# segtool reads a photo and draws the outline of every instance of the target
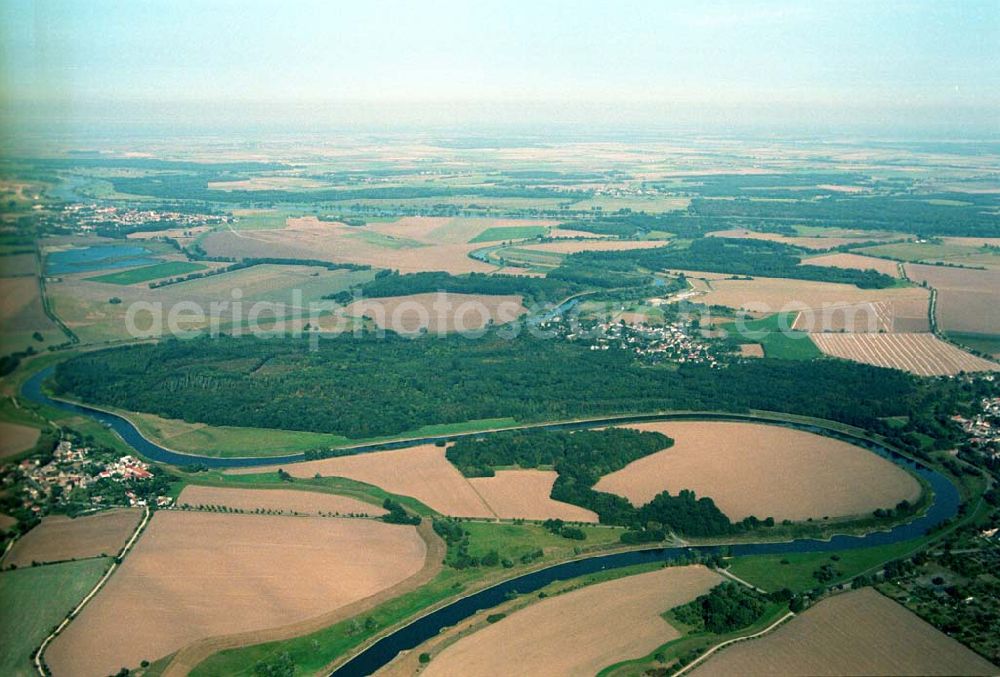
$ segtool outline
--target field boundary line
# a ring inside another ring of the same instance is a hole
[[[687,672],[692,668],[708,658],[717,651],[730,645],[739,642],[755,639],[768,633],[791,618],[797,615],[793,612],[789,611],[769,626],[758,632],[751,635],[734,638],[723,642],[711,648],[693,661],[679,670],[673,675],[676,677]]]
[[[112,564],[87,595],[79,603],[45,639],[35,653],[34,660],[35,667],[41,677],[46,677],[51,674],[44,661],[43,654],[49,644],[74,620],[84,607],[103,587],[117,569],[119,565],[144,530],[152,516],[152,511],[146,505],[143,518],[137,526],[130,539],[113,559]]]

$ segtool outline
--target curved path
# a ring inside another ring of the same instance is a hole
[[[932,487],[932,503],[923,515],[908,523],[862,536],[837,535],[828,540],[802,539],[785,542],[743,543],[727,546],[732,556],[834,551],[891,544],[920,537],[958,513],[960,495],[955,486],[941,474],[867,438],[822,426],[745,414],[693,413],[630,415],[551,424],[522,425],[510,429],[568,430],[616,424],[666,420],[751,421],[784,426],[824,435],[863,447],[920,476]],[[501,604],[510,593],[531,593],[553,582],[577,577],[602,570],[677,559],[695,553],[719,552],[719,546],[689,546],[645,549],[591,556],[558,564],[513,578],[454,601],[427,613],[369,645],[332,672],[338,676],[368,675],[389,662],[401,651],[412,649],[444,628],[455,624],[481,610]],[[51,398],[42,391],[42,383],[52,371],[50,367],[32,376],[22,387],[22,395],[35,402],[92,418],[109,426],[142,455],[154,461],[177,465],[200,463],[213,467],[243,467],[303,461],[304,454],[257,458],[217,458],[184,454],[150,442],[127,418],[93,407]],[[360,445],[351,448],[357,453],[405,447],[483,434],[476,432]]]

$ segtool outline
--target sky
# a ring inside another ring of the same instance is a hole
[[[702,122],[858,124],[936,127],[973,134],[1000,134],[1000,0],[872,1],[615,2],[531,0],[326,1],[202,0],[0,0],[0,108],[7,119],[102,121],[126,118],[237,121],[286,117],[356,123],[376,119],[445,124],[467,118],[533,122],[696,124]]]

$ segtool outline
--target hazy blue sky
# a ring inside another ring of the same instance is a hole
[[[519,110],[519,102],[554,102],[551,111],[626,109],[700,111],[731,117],[741,109],[763,117],[778,109],[834,119],[870,115],[890,117],[908,109],[929,120],[964,116],[982,129],[997,131],[1000,101],[1000,0],[921,2],[627,2],[475,1],[375,2],[217,1],[0,0],[0,31],[3,35],[1,95],[7,108],[42,101],[53,115],[100,110],[152,110],[194,103],[234,114],[245,101],[321,109],[330,102],[411,102],[441,107],[450,102],[507,102],[494,110]],[[544,116],[546,105],[524,106]]]

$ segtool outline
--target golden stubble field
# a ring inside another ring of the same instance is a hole
[[[551,489],[558,475],[553,471],[523,469],[521,470],[498,470],[494,477],[469,478],[468,481],[491,509],[499,518],[514,519],[518,518],[539,520],[558,518],[567,521],[598,522],[597,513],[578,506],[550,499]]]
[[[293,624],[324,614],[383,591],[418,573],[423,568],[428,547],[412,526],[392,525],[371,520],[160,511],[112,578],[49,648],[45,656],[54,673],[90,677],[116,673],[121,666],[137,666],[143,660],[155,660],[200,639]]]
[[[698,497],[710,497],[731,520],[739,520],[752,515],[760,518],[773,517],[777,520],[868,515],[875,509],[893,507],[901,500],[916,500],[920,494],[920,485],[912,476],[890,462],[862,448],[830,438],[781,426],[733,422],[677,421],[629,425],[632,429],[659,431],[675,440],[673,447],[635,461],[624,468],[599,479],[594,489],[624,496],[636,505],[643,505],[665,489],[675,495],[682,489],[694,490]]]
[[[444,271],[455,274],[471,272],[495,272],[498,267],[472,258],[468,254],[489,244],[468,242],[478,234],[492,227],[517,226],[549,226],[554,222],[493,219],[459,219],[424,217],[410,217],[387,223],[372,223],[362,227],[352,227],[341,223],[321,221],[315,217],[288,218],[286,228],[239,233],[221,229],[205,237],[201,244],[210,255],[242,257],[285,257],[368,264],[374,267],[395,269],[403,273],[427,271]]]
[[[422,674],[431,677],[462,675],[492,676],[521,675],[571,676],[597,673],[604,667],[620,660],[642,656],[680,634],[659,615],[704,593],[724,580],[719,575],[702,566],[666,568],[593,585],[538,602],[461,639],[433,658]]]
[[[801,264],[805,265],[826,266],[845,269],[872,270],[896,278],[900,277],[899,265],[894,261],[850,253],[835,253],[804,259]]]
[[[258,510],[269,510],[295,514],[310,515],[327,514],[381,516],[388,512],[381,507],[350,497],[324,493],[284,489],[250,489],[188,485],[182,491],[177,500],[179,506],[187,505],[191,507],[206,506],[222,506],[252,512]]]
[[[139,509],[122,508],[105,511],[72,519],[61,515],[46,516],[38,526],[17,541],[3,561],[4,566],[15,565],[19,567],[30,566],[33,561],[50,562],[101,556],[116,556],[137,526],[142,514]]]
[[[816,346],[827,355],[878,366],[899,369],[923,376],[953,375],[963,371],[1000,371],[1000,365],[968,353],[953,345],[945,342],[930,333],[857,333],[851,334],[829,333],[813,333],[811,337]]]
[[[996,309],[1000,303],[1000,270],[981,270],[906,263],[905,268],[910,279],[926,283],[937,290],[936,318],[943,329],[952,331],[994,335],[1000,335],[1000,312]]]
[[[310,478],[317,473],[325,477],[339,476],[371,484],[393,493],[412,497],[444,515],[479,518],[513,518],[536,519],[559,518],[569,521],[596,522],[596,514],[579,507],[550,499],[551,488],[557,474],[553,471],[529,470],[499,470],[493,478],[466,478],[447,460],[445,448],[427,444],[395,450],[375,452],[286,465],[283,469],[296,477]],[[279,466],[230,470],[231,475],[275,471]]]
[[[708,659],[691,673],[695,677],[742,675],[997,675],[1000,669],[896,603],[870,587],[827,598],[764,637],[731,645]]]

